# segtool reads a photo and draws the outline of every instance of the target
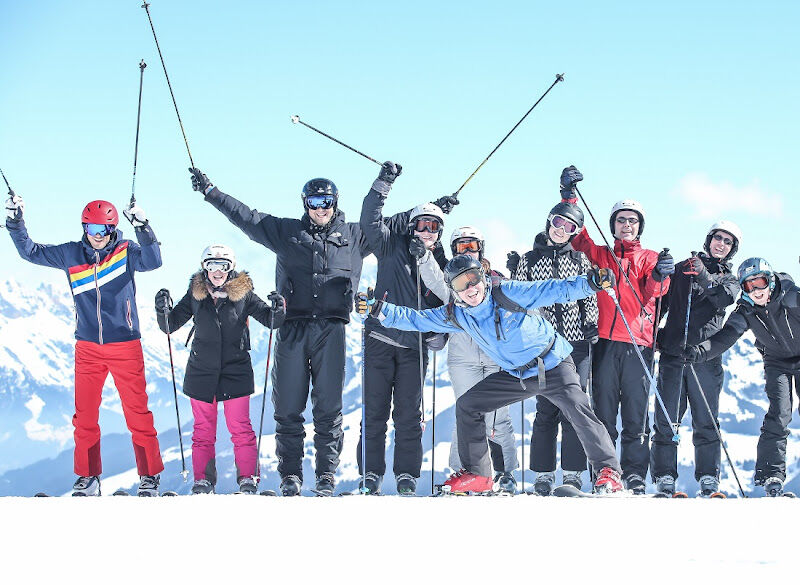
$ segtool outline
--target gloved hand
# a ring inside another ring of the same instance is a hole
[[[685,269],[683,272],[684,274],[694,276],[695,282],[699,284],[702,289],[705,289],[711,282],[711,278],[710,274],[702,260],[697,256],[695,255],[687,259]]]
[[[371,286],[366,292],[358,292],[356,295],[356,311],[359,315],[366,316],[366,315],[377,318],[379,315],[383,304],[383,300],[375,299],[374,294],[374,290]]]
[[[509,272],[509,278],[513,279],[516,274],[521,258],[519,254],[515,251],[512,251],[507,254],[507,260],[506,267]]]
[[[277,315],[285,315],[286,311],[286,301],[284,297],[276,291],[274,291],[269,294],[267,298],[271,303],[271,308],[273,312]]]
[[[143,209],[134,203],[122,211],[124,215],[132,225],[135,228],[140,228],[149,224]]]
[[[213,186],[207,176],[198,169],[196,168],[189,168],[190,173],[192,174],[191,181],[193,190],[206,194],[213,188]]]
[[[25,204],[23,198],[12,191],[9,191],[9,196],[6,202],[6,208],[7,218],[12,221],[20,221],[23,216]]]
[[[166,289],[161,289],[156,293],[155,298],[155,308],[157,313],[166,313],[172,310],[173,305],[171,297],[169,291]]]
[[[415,236],[411,240],[409,244],[409,252],[411,256],[415,258],[419,261],[426,255],[427,249],[424,242],[420,238]]]
[[[383,162],[383,164],[379,173],[378,180],[381,180],[392,185],[395,180],[402,172],[402,167],[400,164],[396,164],[390,161]]]
[[[574,191],[575,186],[578,182],[583,180],[583,174],[573,165],[572,165],[563,169],[560,180],[560,192],[563,199],[573,199],[577,196]]]
[[[598,268],[596,266],[586,272],[588,283],[593,290],[597,292],[606,289],[613,288],[617,283],[615,275],[610,268]]]
[[[688,346],[682,350],[681,358],[688,363],[692,363],[705,361],[706,349],[701,345],[694,345],[692,346]]]
[[[454,207],[460,203],[456,195],[455,194],[451,195],[446,195],[439,198],[433,202],[436,205],[441,209],[443,213],[448,214],[451,212]]]
[[[657,263],[652,272],[652,276],[657,282],[661,282],[674,273],[674,269],[675,267],[673,258],[667,250],[664,250],[659,253]]]

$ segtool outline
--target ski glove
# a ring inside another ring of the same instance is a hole
[[[512,251],[507,254],[507,260],[506,267],[509,271],[509,278],[513,279],[516,274],[519,264],[521,259],[519,254],[515,251]]]
[[[275,315],[285,315],[286,311],[286,301],[284,297],[276,291],[274,291],[269,294],[267,298],[271,303],[271,309]]]
[[[409,251],[410,255],[418,260],[418,261],[425,257],[427,250],[424,242],[420,238],[415,236],[416,237],[411,238],[409,245]]]
[[[166,313],[172,310],[172,300],[169,291],[166,289],[161,289],[156,293],[155,298],[155,308],[157,313]]]
[[[382,164],[378,179],[391,185],[402,172],[402,167],[400,164],[396,164],[390,161],[387,161]]]
[[[696,283],[703,289],[707,288],[711,282],[711,277],[709,272],[701,259],[697,256],[692,256],[686,261],[686,265],[683,272],[684,274],[693,276]]]
[[[598,292],[602,290],[615,287],[617,283],[616,278],[612,270],[608,268],[601,268],[595,267],[589,270],[588,270],[586,275],[589,285],[594,291]]]
[[[433,202],[436,205],[441,209],[443,213],[448,214],[451,212],[454,207],[460,203],[456,195],[455,194],[451,195],[446,195],[439,198]]]
[[[659,253],[657,263],[652,272],[652,276],[657,282],[661,282],[674,273],[675,266],[673,257],[669,253],[669,252],[665,250]]]
[[[576,198],[575,190],[575,186],[578,182],[583,180],[583,174],[573,165],[572,165],[563,169],[560,180],[560,192],[563,199],[568,200]]]
[[[698,345],[688,346],[682,350],[681,358],[687,363],[693,363],[705,361],[706,351],[702,344]]]
[[[7,218],[11,221],[20,221],[23,216],[25,204],[21,196],[16,195],[13,191],[9,191],[10,196],[9,196],[6,202],[6,206]]]
[[[141,228],[149,224],[143,209],[134,203],[132,203],[129,207],[123,210],[124,215],[132,225],[135,228]]]
[[[371,286],[366,292],[358,292],[356,295],[356,310],[359,315],[366,316],[370,316],[376,318],[380,315],[381,309],[384,302],[374,298],[374,290]]]
[[[214,187],[206,175],[196,168],[189,168],[190,173],[192,174],[191,181],[193,190],[201,192],[205,195]]]

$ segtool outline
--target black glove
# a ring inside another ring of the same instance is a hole
[[[693,346],[688,346],[682,350],[681,358],[688,363],[692,363],[705,361],[706,349],[700,345],[695,345]]]
[[[509,278],[513,279],[516,274],[519,264],[521,259],[519,254],[515,251],[512,251],[507,254],[507,260],[506,267],[509,272]]]
[[[572,165],[563,169],[560,180],[560,192],[563,199],[575,199],[574,189],[577,182],[582,181],[583,177],[582,173],[573,165]]]
[[[356,311],[358,314],[363,316],[367,314],[372,317],[377,318],[380,313],[383,304],[382,300],[375,299],[374,294],[374,289],[370,286],[366,292],[358,292],[356,295]]]
[[[596,292],[616,286],[616,278],[613,272],[610,268],[601,268],[595,267],[589,270],[588,270],[586,274],[589,286]]]
[[[196,168],[189,168],[189,170],[192,175],[191,179],[192,185],[193,190],[206,194],[208,189],[212,187],[211,183],[207,176],[198,169]]]
[[[657,263],[652,272],[652,276],[656,281],[661,282],[667,277],[674,273],[675,266],[673,257],[671,255],[667,250],[664,250],[659,253]]]
[[[692,256],[686,261],[686,265],[683,272],[684,274],[693,276],[696,283],[703,289],[707,288],[711,281],[711,276],[705,265],[698,256]]]
[[[455,194],[451,195],[446,195],[439,198],[433,202],[436,205],[441,209],[443,213],[448,214],[451,212],[454,207],[460,203],[456,195]]]
[[[415,236],[416,237],[411,238],[409,245],[409,251],[410,255],[418,260],[420,260],[426,255],[427,249],[424,243],[420,238]]]
[[[277,315],[285,315],[286,311],[286,300],[282,295],[275,291],[274,291],[269,294],[267,298],[271,303],[271,310]]]
[[[387,161],[382,164],[378,179],[384,181],[389,184],[393,184],[394,180],[402,173],[402,167],[400,164],[396,164],[390,161]]]
[[[156,293],[155,298],[155,308],[157,313],[166,313],[172,310],[173,305],[171,297],[169,291],[166,289],[161,289]]]

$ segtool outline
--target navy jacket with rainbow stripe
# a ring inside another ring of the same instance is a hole
[[[76,339],[102,344],[135,340],[141,338],[136,306],[134,272],[154,270],[162,265],[159,245],[153,232],[149,225],[135,230],[138,243],[123,239],[121,230],[116,230],[107,246],[101,250],[94,250],[85,238],[80,241],[54,245],[37,244],[30,239],[23,220],[6,222],[6,226],[21,257],[35,264],[62,269],[66,272],[74,299],[77,319],[75,333]]]

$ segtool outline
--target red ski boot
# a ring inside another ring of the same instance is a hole
[[[484,492],[491,491],[493,486],[493,481],[491,477],[486,477],[475,474],[463,469],[451,475],[442,487],[444,492],[456,493],[477,492]]]
[[[624,490],[621,480],[620,473],[611,467],[603,467],[600,471],[594,484],[593,492],[600,494],[618,492]]]

